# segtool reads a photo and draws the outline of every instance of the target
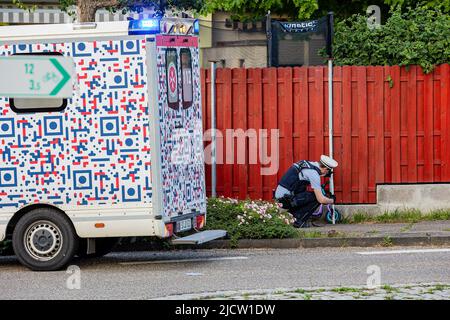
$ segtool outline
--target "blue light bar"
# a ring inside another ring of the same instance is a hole
[[[152,34],[156,34],[160,33],[160,19],[158,18],[152,18],[154,19],[136,20],[130,20],[129,25],[129,35],[135,35]]]
[[[200,30],[200,26],[199,21],[198,19],[194,21],[193,30],[194,28],[194,34],[199,35]]]

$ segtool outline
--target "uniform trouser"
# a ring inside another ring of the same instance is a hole
[[[317,208],[321,204],[317,200],[314,192],[305,191],[300,193],[296,194],[293,199],[294,206],[289,209],[289,211],[299,222],[303,222],[310,218],[312,214]]]

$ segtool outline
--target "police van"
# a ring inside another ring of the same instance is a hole
[[[72,59],[72,96],[64,98],[0,96],[0,241],[11,238],[15,254],[21,263],[34,270],[58,270],[67,265],[74,256],[99,256],[108,252],[119,237],[155,236],[162,238],[172,237],[173,243],[186,244],[198,244],[225,236],[225,230],[198,231],[206,224],[205,175],[203,153],[202,118],[198,40],[199,26],[197,19],[155,18],[146,20],[75,24],[62,24],[0,27],[0,56],[13,56],[29,58],[54,56]],[[192,231],[185,237],[175,237],[178,232]],[[0,70],[0,77],[9,76]]]

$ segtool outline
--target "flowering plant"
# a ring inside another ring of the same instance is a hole
[[[294,218],[290,213],[282,210],[277,203],[260,200],[240,200],[229,198],[220,197],[208,199],[207,220],[206,229],[223,229],[227,231],[230,238],[235,240],[243,238],[251,239],[274,238],[285,238],[294,237],[296,233],[292,225]]]
[[[271,219],[281,219],[285,224],[289,225],[294,223],[295,219],[290,213],[281,211],[278,205],[274,203],[267,202],[261,201],[244,201],[242,204],[243,214],[237,216],[239,221],[239,225],[245,224],[249,224],[250,222],[259,220],[265,223]]]

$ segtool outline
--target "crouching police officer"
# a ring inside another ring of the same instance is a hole
[[[334,194],[330,198],[323,195],[322,190],[320,176],[331,176],[333,169],[338,166],[338,162],[328,156],[322,155],[319,162],[313,162],[304,160],[294,163],[282,177],[275,191],[274,198],[284,206],[282,207],[286,209],[297,219],[293,226],[299,228],[309,227],[307,221],[320,204],[333,204],[335,199]]]

